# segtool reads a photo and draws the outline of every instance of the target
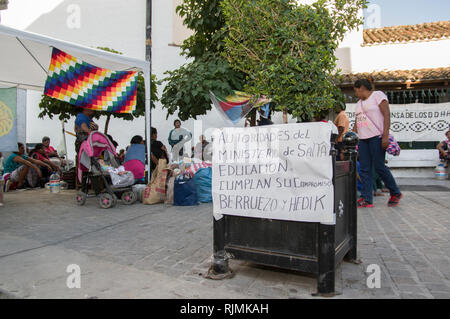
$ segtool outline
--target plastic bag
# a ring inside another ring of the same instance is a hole
[[[212,170],[211,166],[206,168],[202,168],[198,170],[194,176],[194,184],[195,182],[199,202],[205,203],[212,202]]]
[[[134,184],[135,180],[133,173],[129,171],[125,171],[123,175],[120,175],[113,172],[109,172],[111,179],[113,185],[117,188],[122,188],[127,187]]]
[[[174,206],[193,206],[198,205],[198,199],[196,187],[193,179],[191,178],[189,179],[185,177],[175,178],[174,185]]]
[[[387,149],[386,150],[387,153],[392,155],[395,156],[399,156],[401,151],[401,149],[399,145],[393,136],[394,135],[389,134],[388,140],[389,138],[389,144]]]

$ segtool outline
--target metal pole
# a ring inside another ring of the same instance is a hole
[[[145,131],[146,136],[147,158],[147,173],[148,183],[150,180],[151,154],[151,129],[150,131],[151,123],[151,72],[152,68],[151,63],[151,27],[152,5],[152,0],[147,0],[146,5],[147,9],[146,10],[146,59],[149,63],[148,69],[144,72],[145,86]]]
[[[65,155],[64,155],[66,159],[66,169],[68,166],[68,161],[67,150],[67,146],[65,134],[65,125],[64,120],[61,120],[62,130],[63,140]]]
[[[147,173],[148,181],[150,181],[150,164],[151,158],[150,154],[151,150],[150,139],[151,138],[150,134],[151,118],[150,102],[151,97],[150,90],[150,85],[151,77],[149,74],[149,70],[145,70],[148,72],[145,72],[144,76],[145,82],[145,128],[147,155]]]

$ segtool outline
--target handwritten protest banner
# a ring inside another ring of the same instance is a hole
[[[219,220],[223,215],[234,215],[261,218],[334,224],[335,218],[333,213],[334,193],[332,181],[332,160],[330,153],[331,124],[320,122],[316,123],[288,124],[245,128],[224,128],[215,131],[213,141],[213,174],[212,181],[213,195],[214,217]]]

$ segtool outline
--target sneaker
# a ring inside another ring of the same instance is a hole
[[[363,199],[365,198],[361,197],[357,200],[357,203],[359,203],[363,201],[365,200]]]
[[[392,195],[391,195],[389,200],[388,203],[388,207],[394,207],[398,205],[400,200],[403,196],[401,193],[400,194]]]
[[[371,203],[366,201],[367,200],[362,199],[362,201],[358,201],[357,206],[359,208],[371,208],[375,206]]]

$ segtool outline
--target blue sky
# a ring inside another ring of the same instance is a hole
[[[446,20],[450,20],[450,0],[369,0],[369,4],[375,4],[379,6],[380,10],[380,27],[400,25],[409,25]],[[367,28],[367,18],[370,14],[365,11],[364,15],[366,19],[365,28]]]

